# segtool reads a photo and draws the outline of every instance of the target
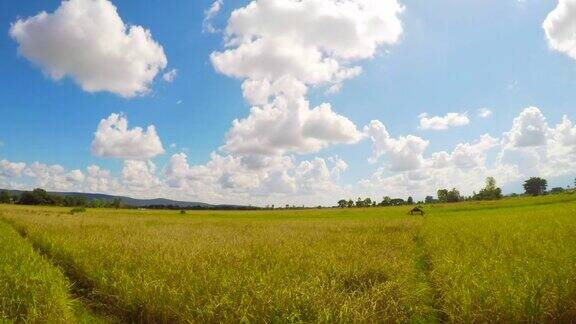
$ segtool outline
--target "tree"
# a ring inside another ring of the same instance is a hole
[[[384,197],[383,198],[383,199],[381,203],[381,206],[390,206],[391,204],[391,198],[387,196],[386,196]]]
[[[565,192],[565,189],[561,187],[554,187],[556,188],[552,188],[550,191],[551,194],[557,194]]]
[[[121,206],[121,199],[119,198],[114,198],[114,199],[111,204],[111,207],[117,209],[119,209]]]
[[[7,204],[11,203],[11,198],[12,200],[10,193],[9,193],[6,191],[1,191],[0,194],[0,204]]]
[[[497,200],[502,198],[502,189],[497,187],[497,185],[496,181],[494,177],[490,177],[486,178],[486,185],[484,189],[480,190],[480,191],[477,195],[476,192],[473,196],[473,199],[478,200]]]
[[[50,205],[55,204],[56,199],[48,194],[45,190],[39,188],[35,188],[32,192],[24,192],[21,196],[18,203],[25,205]]]
[[[342,199],[338,201],[338,205],[340,208],[344,208],[347,207],[347,202],[348,204],[347,200],[343,199]]]
[[[462,198],[459,191],[455,188],[454,188],[448,192],[446,198],[446,202],[457,202],[461,200],[462,200]]]
[[[545,194],[547,186],[547,180],[537,177],[533,177],[527,180],[526,180],[523,186],[526,194],[528,195],[537,196]]]
[[[407,202],[408,205],[413,205],[414,203],[413,197],[409,196],[411,197],[408,197]]]
[[[441,189],[437,191],[437,196],[439,201],[442,202],[447,202],[448,192],[448,190],[446,189]]]
[[[350,208],[354,207],[354,203],[352,199],[349,199],[347,205],[348,208]]]
[[[404,199],[399,198],[395,198],[390,201],[390,204],[393,206],[400,206],[405,204],[406,202],[405,203]]]
[[[431,196],[426,196],[425,199],[425,203],[427,204],[434,203],[434,198]]]
[[[366,207],[370,207],[372,206],[372,202],[371,198],[365,198],[363,202],[363,206]]]

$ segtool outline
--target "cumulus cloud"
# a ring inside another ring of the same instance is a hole
[[[26,167],[26,164],[21,162],[11,162],[5,159],[1,159],[3,160],[0,160],[0,177],[12,178],[19,177],[22,173]]]
[[[296,163],[292,157],[270,157],[262,155],[248,155],[237,157],[230,155],[224,156],[213,153],[209,162],[203,165],[189,165],[186,154],[180,153],[172,156],[164,172],[168,184],[171,188],[183,190],[214,199],[229,199],[233,197],[250,201],[258,199],[294,197],[302,198],[308,196],[318,199],[319,195],[328,195],[340,189],[338,182],[341,173],[347,169],[347,164],[338,157],[332,157],[327,159],[317,158]]]
[[[374,194],[384,190],[391,195],[401,196],[414,195],[420,198],[433,193],[439,188],[457,187],[465,194],[472,194],[472,190],[478,190],[485,177],[495,176],[502,185],[532,176],[552,177],[573,176],[576,172],[576,127],[566,115],[555,127],[549,127],[545,117],[538,107],[529,107],[522,110],[512,122],[511,130],[503,133],[501,140],[485,134],[473,143],[458,143],[451,152],[442,151],[433,153],[429,156],[424,156],[422,151],[414,150],[412,154],[407,156],[417,157],[416,162],[404,162],[404,165],[411,165],[410,168],[391,168],[391,162],[387,161],[369,178],[360,181],[358,191],[364,190],[365,194]],[[374,157],[389,155],[390,136],[381,122],[374,121],[365,129],[373,141]],[[494,159],[488,160],[489,154],[492,150],[496,153]]]
[[[156,167],[154,163],[150,161],[125,160],[122,172],[122,178],[124,185],[125,185],[132,190],[141,191],[148,190],[154,188],[158,189],[160,182],[156,175]]]
[[[250,154],[280,155],[292,152],[303,154],[315,152],[331,144],[340,143],[345,143],[349,144],[358,142],[362,137],[361,133],[351,121],[345,117],[333,112],[329,104],[323,104],[310,110],[309,103],[303,98],[295,99],[278,95],[272,103],[261,107],[253,107],[249,116],[245,119],[234,121],[232,127],[226,135],[226,143],[222,148],[229,153]]]
[[[291,0],[255,0],[245,7],[235,10],[230,17],[226,32],[228,48],[225,52],[216,52],[211,55],[213,63],[217,70],[226,75],[253,80],[275,80],[286,75],[290,75],[307,84],[316,84],[341,81],[346,76],[348,68],[342,63],[373,57],[378,47],[383,44],[395,44],[402,33],[402,24],[399,17],[404,8],[395,0],[356,0],[352,1],[320,0],[295,1]]]
[[[52,190],[71,190],[77,187],[83,183],[85,179],[83,173],[79,170],[68,171],[60,165],[49,165],[38,162],[34,162],[24,170],[24,174],[29,177],[34,178],[36,186]]]
[[[332,144],[349,144],[358,142],[362,137],[353,122],[335,112],[330,104],[325,103],[311,108],[305,97],[309,86],[328,86],[328,93],[337,91],[344,80],[357,76],[362,70],[355,62],[373,57],[380,46],[396,44],[403,31],[400,16],[404,8],[395,0],[352,0],[348,1],[328,0],[254,0],[244,7],[233,11],[229,19],[225,34],[226,50],[211,53],[211,60],[214,67],[220,73],[243,80],[242,88],[244,97],[253,106],[248,117],[234,121],[223,148],[227,153],[240,154],[261,154],[276,155],[315,152]]]
[[[476,144],[464,143],[458,144],[452,153],[450,159],[454,166],[460,169],[471,169],[485,164],[486,156],[487,151],[499,145],[499,140],[493,137],[488,134],[484,134]]]
[[[10,28],[10,35],[18,44],[19,53],[41,68],[44,73],[54,80],[70,77],[85,91],[90,92],[108,91],[126,98],[148,93],[150,84],[159,72],[167,66],[167,60],[161,45],[154,41],[149,30],[137,25],[129,26],[124,23],[119,15],[115,6],[109,0],[68,0],[62,2],[59,8],[53,13],[42,12],[32,17],[17,20]]]
[[[105,170],[96,165],[89,165],[86,170],[86,187],[89,192],[102,193],[114,193],[118,192],[120,188],[120,184],[118,180],[112,174],[109,170]]]
[[[217,30],[212,24],[212,21],[215,16],[219,13],[223,5],[223,0],[217,0],[212,3],[212,4],[209,9],[205,11],[204,19],[203,22],[202,27],[203,25],[203,31],[209,33],[214,33],[218,32],[218,28]]]
[[[478,117],[483,118],[490,118],[493,114],[493,113],[490,109],[486,108],[481,108],[479,109],[478,110]]]
[[[419,137],[411,135],[395,138],[391,137],[384,124],[377,120],[373,120],[368,125],[364,127],[364,131],[372,140],[373,155],[370,159],[370,162],[376,162],[380,156],[385,155],[387,167],[390,171],[404,171],[417,169],[423,164],[423,154],[429,144],[429,142]]]
[[[107,118],[101,120],[95,133],[91,148],[93,155],[101,157],[109,157],[136,160],[144,160],[149,159],[163,153],[164,151],[161,141],[153,124],[144,131],[141,127],[137,127],[130,129],[128,127],[128,121],[123,115],[113,113]]]
[[[514,120],[511,130],[505,133],[501,151],[498,158],[499,163],[506,165],[517,165],[521,173],[527,176],[538,174],[542,176],[559,176],[573,173],[576,168],[576,128],[568,117],[564,116],[561,122],[554,127],[549,127],[545,117],[538,107],[527,107]]]
[[[553,11],[550,12],[544,21],[542,26],[545,32],[548,44],[551,48],[567,55],[576,60],[576,0],[559,0],[558,4]]]
[[[546,119],[538,107],[528,107],[521,112],[520,115],[513,120],[513,125],[511,130],[505,134],[505,140],[507,144],[516,147],[528,147],[541,146],[546,144],[546,140],[549,131]]]
[[[468,117],[466,113],[449,113],[444,116],[430,116],[426,113],[422,113],[424,114],[419,115],[419,128],[426,130],[446,130],[452,127],[459,127],[467,125],[470,123],[470,119]]]

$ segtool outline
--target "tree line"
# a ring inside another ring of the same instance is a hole
[[[418,204],[448,203],[452,203],[464,201],[475,201],[498,200],[504,197],[502,190],[497,184],[495,177],[488,177],[485,182],[485,186],[478,193],[474,192],[471,196],[463,196],[458,189],[454,188],[450,189],[439,189],[436,193],[436,198],[430,195],[425,197],[424,201],[419,201]],[[392,198],[385,196],[380,202],[372,201],[372,198],[358,198],[355,202],[351,199],[342,199],[337,202],[337,207],[341,208],[366,207],[379,207],[409,205],[415,205],[412,196],[405,200],[401,198]],[[524,182],[523,186],[524,190],[524,195],[534,196],[563,193],[567,190],[559,186],[547,191],[548,182],[545,178],[533,177]],[[576,189],[576,178],[573,185]],[[518,196],[516,193],[509,196]]]
[[[79,195],[57,195],[48,193],[45,189],[37,188],[31,191],[22,192],[21,194],[12,194],[7,191],[0,191],[0,203],[5,204],[14,203],[12,204],[27,205],[58,206],[67,207],[79,207],[102,208],[119,208],[123,206],[119,197],[112,200],[104,200],[96,199],[88,200],[85,196]]]

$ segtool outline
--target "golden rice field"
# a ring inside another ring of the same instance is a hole
[[[185,216],[173,211],[110,210],[96,209],[74,215],[61,208],[0,205],[0,322],[157,322],[161,323],[192,322],[566,322],[576,321],[576,193],[534,198],[516,198],[490,202],[426,206],[427,217],[406,215],[408,207],[287,211],[188,212]]]

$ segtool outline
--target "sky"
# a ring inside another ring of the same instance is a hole
[[[576,171],[576,0],[486,0],[482,1],[348,0],[258,0],[144,1],[110,0],[27,1],[0,2],[0,164],[0,188],[27,189],[39,187],[54,191],[94,192],[145,198],[160,197],[191,201],[261,205],[333,205],[341,198],[370,197],[378,201],[384,196],[421,199],[443,188],[457,188],[466,196],[482,188],[486,177],[493,176],[506,193],[521,192],[523,181],[532,176],[548,178],[550,187],[574,185]]]

